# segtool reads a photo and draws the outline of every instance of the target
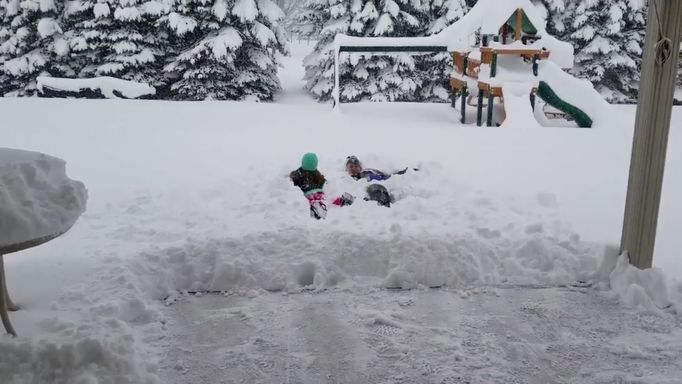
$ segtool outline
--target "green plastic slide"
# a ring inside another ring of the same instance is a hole
[[[549,85],[549,84],[541,80],[538,87],[538,96],[542,98],[546,102],[553,107],[558,109],[575,119],[580,128],[591,128],[593,123],[592,119],[582,110],[567,102],[560,98]]]

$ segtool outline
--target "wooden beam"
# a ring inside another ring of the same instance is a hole
[[[467,83],[463,80],[455,78],[451,78],[450,80],[450,84],[453,89],[458,90],[462,88],[467,86]]]
[[[522,36],[523,20],[523,10],[519,7],[516,11],[516,15],[515,36],[515,41],[516,41],[520,40]]]
[[[632,264],[639,268],[650,268],[653,263],[653,256],[657,227],[672,107],[679,58],[677,53],[679,49],[682,32],[682,1],[650,0],[649,6],[648,24],[644,52],[639,95],[624,221],[621,244],[621,252],[628,252]],[[660,59],[660,52],[655,46],[665,37],[669,38],[671,55],[664,63]]]
[[[493,53],[493,49],[491,48],[482,48],[480,49],[481,53],[481,63],[486,64],[491,64],[492,60]]]
[[[373,52],[380,53],[403,52],[448,52],[447,46],[340,46],[340,52]]]

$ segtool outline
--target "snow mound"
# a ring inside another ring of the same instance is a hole
[[[670,298],[667,283],[667,278],[662,270],[655,268],[641,270],[631,265],[627,253],[619,256],[615,267],[609,276],[610,285],[612,290],[616,293],[625,305],[642,310],[655,312],[659,309],[665,308],[671,306]]]
[[[0,368],[2,383],[10,384],[29,383],[80,384],[110,383],[125,384],[152,384],[159,383],[158,377],[154,374],[155,364],[146,363],[140,358],[135,340],[128,332],[128,325],[120,321],[108,320],[104,325],[110,334],[100,334],[95,337],[87,335],[86,328],[54,320],[45,325],[57,333],[61,333],[67,341],[59,342],[50,340],[12,339],[6,338],[0,341]]]
[[[124,98],[133,99],[157,94],[155,88],[146,84],[106,76],[86,79],[57,78],[53,77],[37,77],[37,88],[41,94],[55,93],[68,95],[77,94],[85,93],[84,96],[89,98],[102,97],[111,99],[120,98]]]
[[[534,85],[526,83],[516,83],[510,82],[503,85],[503,91],[505,103],[506,118],[502,126],[503,128],[514,127],[531,127],[540,128],[539,124],[535,118],[534,113],[529,101],[529,96]]]
[[[617,298],[626,306],[644,313],[660,314],[662,310],[670,310],[682,315],[682,284],[677,283],[667,275],[661,268],[652,268],[643,270],[630,265],[628,253],[621,254],[617,246],[608,246],[594,277],[600,288],[608,291]]]
[[[7,246],[61,233],[69,229],[86,209],[87,191],[81,182],[71,180],[66,176],[65,161],[60,159],[39,153],[5,148],[0,148],[0,246]]]
[[[578,279],[586,278],[597,267],[595,252],[588,246],[558,242],[554,239],[535,233],[522,240],[507,240],[491,235],[437,237],[405,235],[396,230],[392,235],[374,236],[335,231],[319,233],[301,228],[291,228],[277,232],[254,234],[239,237],[198,241],[190,240],[185,245],[143,253],[133,261],[132,271],[138,276],[142,290],[158,298],[166,297],[176,291],[228,291],[234,289],[262,289],[270,291],[293,290],[304,288],[323,289],[333,287],[352,289],[358,287],[413,288],[421,286],[434,287],[446,286],[456,288],[480,285],[513,284],[569,284]]]

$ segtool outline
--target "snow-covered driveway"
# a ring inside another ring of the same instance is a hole
[[[246,294],[187,296],[166,308],[168,336],[164,341],[168,354],[163,360],[161,375],[165,383],[378,383],[526,383],[677,383],[682,375],[682,328],[673,315],[655,316],[627,310],[611,296],[590,289],[570,288],[483,288],[459,290],[419,290],[403,291],[369,290],[362,292],[337,291],[291,294],[274,293],[250,297]]]

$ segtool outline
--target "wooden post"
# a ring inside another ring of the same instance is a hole
[[[484,48],[480,50],[481,52],[481,63],[484,64],[491,64],[492,62],[493,52],[492,48]]]
[[[460,92],[460,89],[455,89],[455,88],[451,86],[451,93],[450,91],[451,97],[451,108],[456,109],[456,104],[457,98]]]
[[[522,34],[523,14],[523,10],[520,8],[516,10],[516,20],[515,37],[515,41],[521,40]]]
[[[482,126],[482,118],[483,100],[484,90],[479,88],[478,100],[477,109],[477,126]]]
[[[487,121],[487,126],[491,128],[493,121],[493,114],[494,100],[494,96],[492,92],[492,86],[488,91],[488,100]]]
[[[491,68],[490,77],[493,78],[496,76],[497,68],[498,54],[495,50],[492,55],[492,59]]]
[[[663,178],[675,83],[679,58],[677,53],[680,46],[680,37],[682,33],[682,1],[651,0],[649,4],[649,12],[634,136],[627,197],[621,245],[621,252],[628,252],[632,264],[639,268],[650,268],[652,264]],[[672,53],[666,61],[660,60],[660,52],[655,45],[666,37],[670,39],[669,49]]]

